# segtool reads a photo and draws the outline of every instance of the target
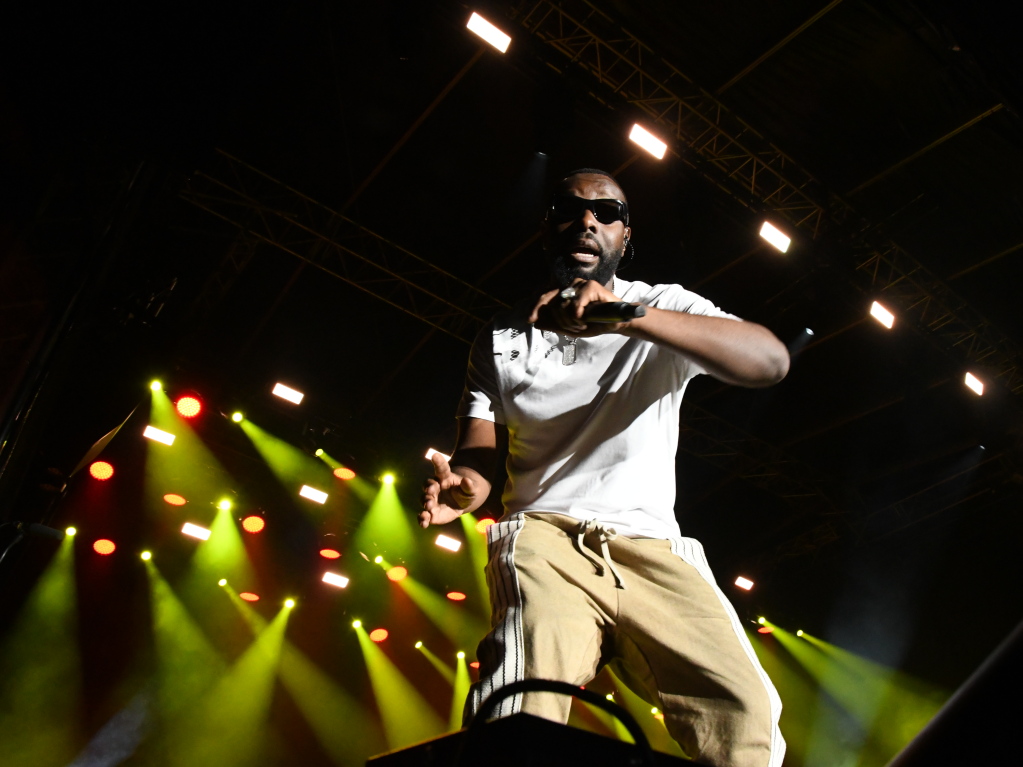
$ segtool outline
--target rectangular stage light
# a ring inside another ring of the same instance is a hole
[[[459,551],[462,542],[442,534],[440,534],[435,541],[436,545],[454,552]]]
[[[185,522],[180,532],[186,535],[203,540],[208,540],[211,534],[210,530],[191,523]]]
[[[438,454],[442,456],[445,460],[450,461],[451,456],[438,451],[431,447],[428,450],[425,455],[426,460],[431,460],[434,454]]]
[[[667,145],[662,141],[639,125],[634,123],[628,138],[659,160],[662,159],[666,151]]]
[[[328,584],[341,588],[346,588],[350,579],[342,575],[327,571],[323,574],[322,581]]]
[[[967,372],[965,375],[964,384],[978,395],[983,395],[984,389],[984,383],[981,381],[971,373]]]
[[[304,393],[300,392],[281,383],[276,383],[272,391],[273,394],[292,403],[297,405],[301,403],[304,397]]]
[[[328,497],[327,493],[311,487],[307,485],[303,485],[299,491],[299,495],[320,504],[324,504]]]
[[[510,36],[505,33],[496,27],[477,13],[473,12],[467,24],[468,29],[498,50],[503,53],[506,52],[511,40]]]
[[[882,305],[875,300],[870,307],[870,315],[876,319],[882,325],[889,329],[893,327],[895,316]]]
[[[778,250],[783,253],[787,252],[791,242],[791,238],[784,234],[769,222],[765,221],[762,226],[759,235]]]
[[[734,582],[736,586],[745,590],[749,591],[753,586],[754,582],[744,577],[740,576]]]
[[[172,445],[175,440],[175,435],[164,431],[150,425],[147,425],[142,435],[147,438],[169,446]]]

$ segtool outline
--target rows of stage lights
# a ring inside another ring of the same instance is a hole
[[[466,25],[468,29],[503,54],[507,51],[512,41],[511,37],[474,11]],[[668,147],[667,143],[641,125],[637,123],[632,125],[627,138],[658,160],[663,159]],[[781,253],[787,253],[793,239],[780,228],[770,221],[763,221],[759,232],[759,236]],[[870,316],[888,330],[893,329],[897,319],[892,311],[877,301],[873,301],[868,311]],[[978,396],[983,395],[985,387],[983,380],[972,371],[966,371],[963,380],[964,385]],[[813,331],[807,327],[806,334],[812,337]]]
[[[182,419],[191,420],[196,418],[206,409],[200,396],[192,392],[179,396],[174,402],[175,411]],[[255,536],[267,530],[267,520],[260,512],[236,516],[236,521],[244,533]],[[108,460],[98,459],[89,464],[88,473],[93,481],[106,483],[116,476],[115,466]],[[214,537],[213,529],[185,520],[179,533],[202,544]],[[326,562],[335,562],[343,557],[333,534],[325,534],[316,553]],[[172,449],[178,435],[148,424],[142,431],[141,436]],[[408,569],[402,565],[391,566],[380,555],[372,561],[385,569],[386,578],[397,584],[408,576]],[[275,383],[272,394],[294,405],[300,405],[304,398],[303,393],[282,383]],[[349,576],[332,569],[324,569],[320,581],[336,589],[345,589],[351,581]],[[300,497],[321,505],[326,503],[330,493],[322,489],[303,484],[295,493]],[[95,538],[90,548],[97,556],[108,557],[119,551],[117,543],[109,538]],[[463,541],[440,533],[433,541],[437,547],[453,553],[459,552]],[[163,495],[163,501],[171,507],[184,507],[191,502],[182,494],[170,492]],[[339,481],[346,482],[356,478],[356,472],[348,466],[332,466],[332,473]],[[248,602],[258,602],[263,598],[253,590],[237,591],[238,598]],[[379,628],[368,632],[371,640],[378,643],[388,639],[388,629]],[[486,535],[487,528],[495,523],[494,519],[484,517],[474,527],[479,534]],[[457,603],[468,599],[464,592],[452,590],[445,593],[446,599]],[[234,503],[224,497],[214,504],[219,511],[232,511]],[[383,485],[392,485],[395,481],[394,474],[386,473],[379,478]],[[246,419],[242,412],[234,412],[228,418],[239,425]],[[141,560],[148,562],[154,557],[152,551],[144,550],[138,553]],[[451,457],[430,447],[424,457],[429,461],[435,453],[447,458]],[[72,538],[80,532],[76,526],[68,526],[64,534]],[[154,392],[163,392],[161,381],[153,381],[149,388]],[[327,457],[321,448],[313,452],[316,457],[326,461]],[[284,606],[290,609],[296,605],[294,598],[284,600]],[[217,582],[220,587],[229,586],[226,578]],[[353,627],[360,628],[362,622],[356,621]],[[474,661],[470,666],[479,667]]]

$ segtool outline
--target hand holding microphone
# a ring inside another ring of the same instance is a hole
[[[585,305],[581,319],[588,323],[605,323],[610,324],[628,322],[636,318],[646,316],[646,307],[640,304],[633,304],[626,302],[617,301],[613,302],[597,302]],[[577,297],[578,292],[575,286],[570,286],[559,293],[563,300],[573,300]]]

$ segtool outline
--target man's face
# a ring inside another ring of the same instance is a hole
[[[590,210],[586,210],[573,220],[563,220],[551,216],[543,225],[544,247],[552,258],[552,277],[561,286],[567,286],[577,278],[595,280],[608,287],[624,252],[624,242],[631,230],[621,221],[604,224],[598,221]],[[557,190],[559,194],[567,194],[586,199],[624,199],[624,194],[610,178],[593,174],[579,174],[567,178]]]

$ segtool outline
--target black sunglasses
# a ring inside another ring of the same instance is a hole
[[[581,217],[586,210],[591,211],[598,222],[604,224],[610,224],[621,220],[626,227],[629,221],[628,204],[618,199],[600,199],[590,200],[566,194],[555,194],[552,199],[548,214],[548,218],[554,217],[563,221],[575,220]]]

